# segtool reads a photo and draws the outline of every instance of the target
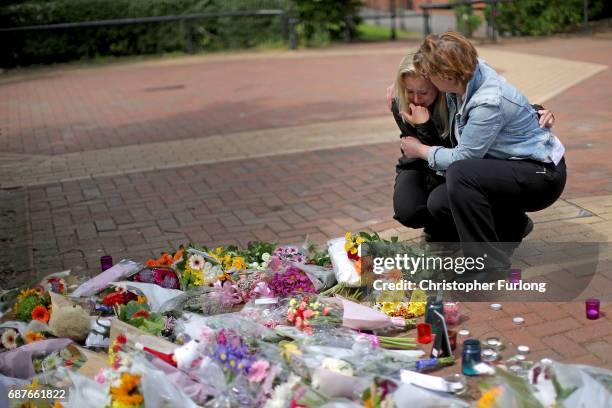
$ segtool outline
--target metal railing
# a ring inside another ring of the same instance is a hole
[[[279,9],[223,12],[215,12],[147,17],[103,20],[37,25],[23,26],[4,28],[0,28],[0,33],[11,33],[33,31],[97,27],[117,26],[166,22],[172,22],[176,21],[186,25],[185,49],[189,53],[194,53],[195,49],[193,40],[194,34],[192,22],[196,20],[225,17],[261,17],[278,16],[283,19],[282,30],[282,34],[284,38],[288,39],[290,48],[297,49],[297,40],[295,32],[295,26],[297,22],[294,13],[294,8],[290,6],[289,13]]]

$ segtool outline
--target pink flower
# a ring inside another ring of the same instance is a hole
[[[272,271],[278,271],[282,265],[282,262],[280,258],[276,256],[273,256],[269,264],[269,268],[270,267]]]
[[[322,314],[325,316],[329,315],[330,311],[331,311],[330,307],[325,307],[323,310]]]
[[[301,329],[303,325],[303,320],[302,318],[298,316],[295,320],[295,326],[299,329]]]
[[[101,384],[105,384],[106,382],[106,377],[104,373],[104,369],[100,369],[100,371],[95,375],[94,379],[97,383]]]
[[[257,383],[261,382],[266,378],[266,374],[269,367],[269,362],[265,360],[256,360],[251,366],[249,370],[248,377],[249,382],[257,382]]]
[[[314,311],[310,309],[306,309],[308,310],[304,311],[303,315],[305,319],[308,319],[314,315]]]
[[[295,319],[295,314],[293,310],[289,310],[287,315],[287,319],[288,321],[293,323],[293,322]]]

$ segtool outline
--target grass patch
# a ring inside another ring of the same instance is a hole
[[[387,27],[383,26],[379,26],[371,24],[360,24],[357,28],[359,35],[359,39],[362,41],[387,41],[391,39],[391,29]],[[420,39],[421,35],[420,33],[405,31],[400,29],[396,29],[396,35],[397,39]]]

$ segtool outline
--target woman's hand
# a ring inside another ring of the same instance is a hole
[[[409,112],[401,112],[401,113],[405,120],[414,125],[425,124],[430,118],[428,107],[418,106],[411,103],[409,106]]]
[[[555,122],[555,118],[553,114],[550,110],[545,109],[543,110],[538,110],[538,114],[540,115],[539,122],[540,127],[542,128],[546,127],[547,128],[551,128],[553,127]]]
[[[409,136],[401,138],[401,148],[404,154],[408,158],[418,158],[426,160],[428,159],[429,146],[422,144],[417,138]]]
[[[391,84],[388,88],[387,86],[386,95],[386,99],[389,110],[392,110],[392,104],[395,97],[395,84]]]

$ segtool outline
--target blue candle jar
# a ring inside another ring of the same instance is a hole
[[[479,340],[473,339],[469,339],[464,341],[463,345],[462,356],[462,371],[464,375],[471,376],[475,376],[479,374],[476,369],[475,366],[481,362],[481,345]]]

